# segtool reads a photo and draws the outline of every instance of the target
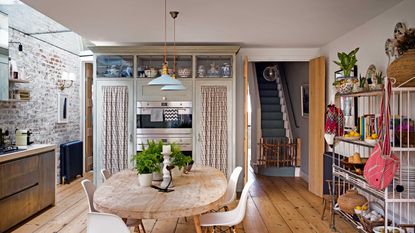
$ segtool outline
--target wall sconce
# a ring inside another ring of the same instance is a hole
[[[63,70],[61,79],[58,80],[57,84],[58,88],[62,91],[66,88],[68,88],[72,86],[74,81],[76,81],[76,78],[74,73],[70,72],[70,73],[64,71]]]
[[[22,46],[21,42],[16,42],[10,41],[9,44],[18,44],[18,55],[21,56],[23,51],[23,44]]]

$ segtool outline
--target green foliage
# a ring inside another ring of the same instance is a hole
[[[184,167],[189,164],[192,160],[193,159],[189,156],[184,155],[181,151],[180,147],[177,144],[173,143],[171,145],[171,156],[170,154],[171,160],[171,164],[176,166],[180,169]]]
[[[133,159],[135,160],[136,165],[136,169],[139,174],[146,174],[154,172],[160,172],[160,164],[158,161],[157,155],[155,154],[148,154],[140,152],[136,154]]]
[[[146,148],[142,151],[137,153],[133,158],[135,162],[135,167],[138,173],[141,174],[146,174],[154,172],[160,172],[161,166],[160,168],[160,163],[164,162],[163,161],[163,157],[161,153],[162,151],[163,142],[161,140],[157,143],[151,140],[152,141],[148,141],[148,147]],[[144,148],[144,145],[141,146]]]
[[[375,76],[377,80],[377,84],[383,84],[383,79],[384,79],[382,71],[378,72],[377,72]]]
[[[344,52],[339,52],[338,55],[339,61],[332,61],[339,66],[342,71],[343,69],[343,75],[346,77],[350,77],[351,71],[357,62],[356,53],[358,52],[359,48],[356,48],[349,53],[347,54]]]
[[[360,75],[359,78],[359,86],[360,88],[364,88],[365,87],[366,79],[365,77]]]

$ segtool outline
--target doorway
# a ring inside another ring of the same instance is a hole
[[[93,114],[93,103],[92,99],[93,77],[93,63],[85,63],[84,73],[85,81],[85,96],[84,100],[85,112],[84,136],[85,150],[85,172],[93,170]]]

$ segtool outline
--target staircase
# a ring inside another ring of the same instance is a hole
[[[261,108],[261,131],[263,140],[268,140],[288,141],[291,136],[290,126],[282,88],[281,80],[279,78],[275,81],[268,81],[264,79],[262,73],[265,68],[272,64],[268,63],[256,63],[256,71],[258,86]],[[290,166],[262,165],[258,160],[257,171],[260,175],[273,176],[295,176],[295,167]]]
[[[284,119],[288,119],[286,117],[284,105],[280,104],[283,102],[283,96],[280,85],[275,81],[269,82],[263,78],[262,73],[265,67],[261,64],[256,64],[258,86],[260,98],[261,110],[261,122],[262,138],[275,138],[288,137],[287,133],[286,126]]]

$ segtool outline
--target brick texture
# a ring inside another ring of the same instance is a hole
[[[24,51],[22,55],[18,55],[17,44],[9,44],[11,58],[16,61],[19,72],[24,72],[30,83],[15,84],[11,84],[10,88],[25,89],[30,91],[31,99],[29,102],[0,102],[0,128],[7,129],[12,132],[12,138],[14,142],[14,133],[15,129],[29,129],[33,131],[33,138],[35,143],[57,144],[57,160],[59,165],[59,145],[66,142],[80,139],[80,82],[80,62],[79,57],[67,51],[58,48],[27,35],[13,29],[9,29],[9,40],[21,42],[23,46]],[[49,28],[61,28],[63,27],[47,17],[39,16],[39,12],[32,12],[34,10],[25,6],[21,10],[26,12],[21,12],[17,14],[18,10],[14,9],[14,14],[9,14],[9,21],[11,26],[15,24],[19,25],[19,30],[26,32],[32,32],[33,29],[46,31]],[[63,93],[67,94],[69,98],[68,111],[69,122],[65,124],[57,123],[58,115],[58,93],[62,91],[56,85],[58,79],[60,79],[62,71],[71,72],[76,73],[76,81],[73,86],[64,90]],[[80,42],[80,37],[72,34],[67,36],[63,35],[50,35],[47,40],[49,43],[61,45],[70,44],[76,44]],[[13,15],[26,15],[24,18],[13,18]],[[31,20],[30,15],[37,18]],[[43,24],[35,24],[41,20]],[[72,51],[72,48],[63,48]],[[59,166],[56,172],[59,174]],[[20,22],[24,19],[24,23]]]

